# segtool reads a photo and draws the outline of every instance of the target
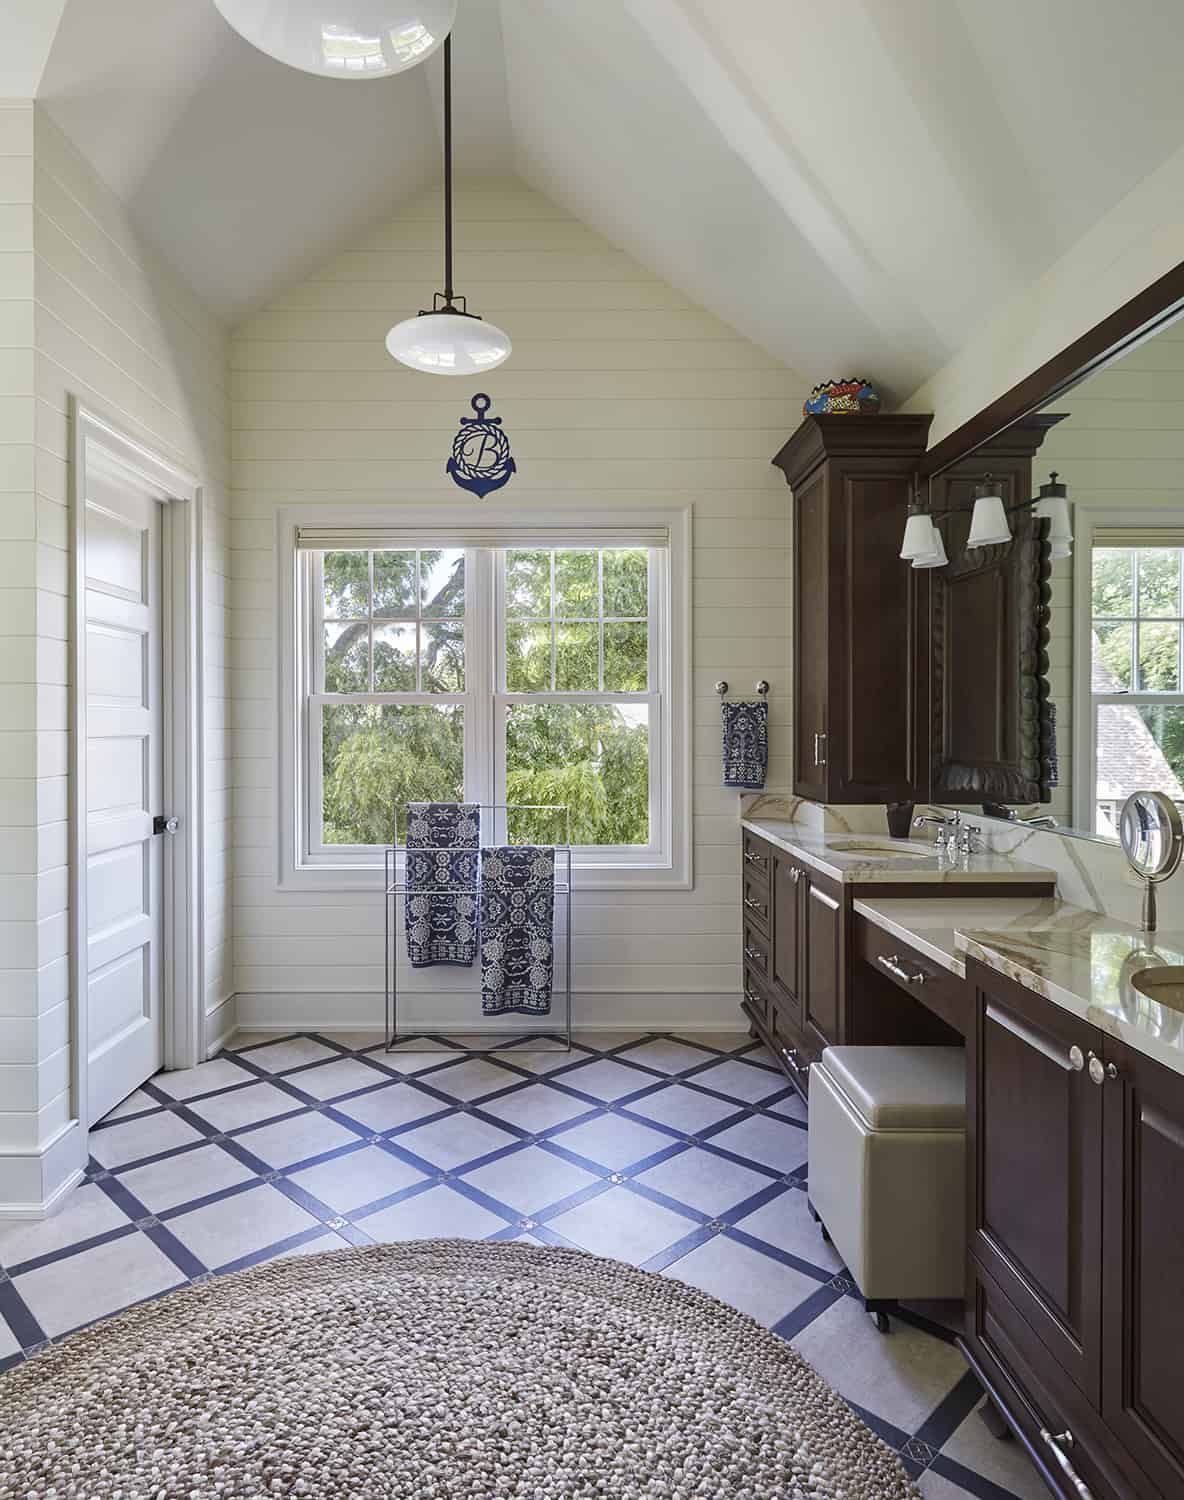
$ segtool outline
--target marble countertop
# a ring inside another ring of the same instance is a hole
[[[1176,1072],[1184,1075],[1184,1013],[1148,998],[1133,987],[1130,976],[1147,967],[1184,966],[1184,931],[1145,934],[1133,925],[1059,900],[967,899],[894,899],[887,897],[856,900],[855,911],[949,971],[963,976],[968,955]]]
[[[783,819],[755,817],[742,819],[742,827],[799,858],[805,864],[840,883],[876,885],[957,883],[976,886],[1020,881],[1043,882],[1055,886],[1055,871],[992,853],[948,856],[936,850],[930,842],[916,839],[893,839],[884,835],[814,831]]]

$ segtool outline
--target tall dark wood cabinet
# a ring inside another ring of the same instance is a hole
[[[877,803],[924,800],[928,795],[928,574],[898,562],[897,555],[917,466],[925,450],[931,416],[808,416],[775,458],[794,494],[794,789],[798,795],[833,803]]]

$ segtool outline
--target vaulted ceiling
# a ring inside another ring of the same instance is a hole
[[[791,366],[816,377],[866,372],[903,397],[960,347],[999,303],[1029,284],[1157,165],[1184,146],[1184,91],[1178,86],[1184,10],[1175,0],[890,0],[462,0],[453,42],[457,159],[461,171],[514,172]],[[227,27],[209,0],[67,0],[36,91],[52,115],[127,205],[136,224],[216,312],[232,322],[284,288],[439,175],[440,58],[395,79],[346,84],[297,73],[259,54]],[[13,0],[22,21],[22,66],[39,70],[61,0]]]

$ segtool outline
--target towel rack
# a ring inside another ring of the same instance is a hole
[[[767,697],[771,686],[767,680],[761,679],[754,684],[754,690],[762,699]],[[729,693],[729,683],[725,680],[718,680],[714,686],[714,690],[722,700]]]
[[[571,809],[565,804],[478,804],[482,812],[494,815],[491,831],[495,843],[499,823],[508,843],[508,813],[543,812],[562,815],[566,840],[549,845],[556,853],[554,896],[563,902],[564,987],[553,986],[553,1001],[563,996],[566,1026],[531,1030],[466,1024],[463,1028],[451,1027],[435,1032],[401,1030],[399,1018],[399,953],[405,928],[398,911],[408,892],[405,869],[406,845],[397,842],[385,848],[384,913],[385,1053],[425,1052],[456,1059],[499,1052],[511,1058],[515,1052],[572,1051],[572,846],[570,840]],[[416,888],[416,895],[456,895],[453,889],[431,890]],[[553,915],[553,939],[560,920],[558,910]]]

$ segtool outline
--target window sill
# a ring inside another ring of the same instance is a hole
[[[628,865],[588,864],[572,866],[572,886],[575,893],[582,891],[627,891],[647,889],[688,890],[693,888],[692,874],[669,865]],[[300,865],[283,873],[277,881],[276,889],[280,891],[382,893],[384,886],[384,869],[382,864],[325,864]]]

